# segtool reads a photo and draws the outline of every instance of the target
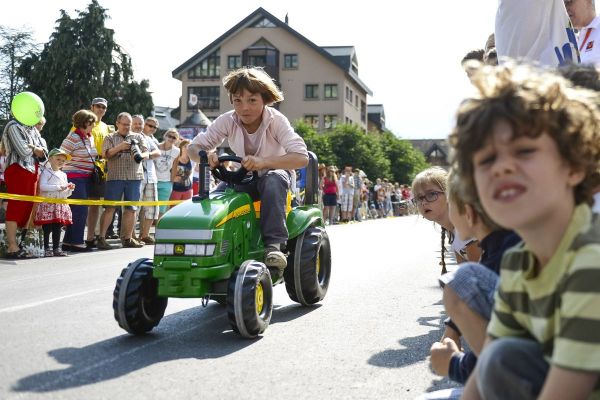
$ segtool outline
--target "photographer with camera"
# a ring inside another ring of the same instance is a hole
[[[131,132],[132,118],[129,113],[123,112],[118,115],[116,123],[117,131],[105,138],[103,145],[103,154],[107,162],[108,171],[105,192],[105,200],[112,200],[139,201],[141,182],[144,176],[141,162],[149,156],[143,135]],[[132,238],[134,226],[136,206],[125,206],[123,213],[123,222],[121,226],[121,238],[123,247],[141,247],[145,244]],[[105,234],[115,211],[115,206],[105,206],[102,216],[100,236],[98,240],[98,249],[107,250],[115,248],[106,242]]]

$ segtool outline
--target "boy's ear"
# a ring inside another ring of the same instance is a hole
[[[474,209],[470,204],[465,204],[465,216],[469,227],[473,227],[477,222],[477,214]]]
[[[574,187],[581,183],[584,179],[586,175],[585,169],[581,168],[571,168],[568,179],[568,183],[573,187]]]

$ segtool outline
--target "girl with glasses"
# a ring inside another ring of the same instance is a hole
[[[412,185],[412,190],[418,211],[425,219],[437,223],[442,226],[441,237],[441,256],[442,274],[447,272],[445,261],[445,243],[446,233],[448,233],[450,243],[455,255],[457,263],[468,261],[475,261],[479,260],[480,252],[475,239],[460,240],[455,236],[454,227],[450,220],[449,216],[448,203],[445,194],[447,187],[447,181],[448,175],[447,171],[440,167],[431,167],[419,173],[414,179]]]

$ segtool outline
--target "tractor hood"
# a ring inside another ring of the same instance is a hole
[[[254,212],[252,201],[248,194],[228,190],[225,192],[211,193],[210,198],[197,201],[191,199],[179,204],[164,214],[157,224],[157,231],[156,238],[159,240],[163,238],[166,239],[165,232],[169,236],[164,230],[199,229],[223,229],[226,222]]]

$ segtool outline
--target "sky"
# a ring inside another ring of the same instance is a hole
[[[401,138],[414,139],[445,138],[452,128],[455,112],[460,101],[470,93],[469,83],[460,65],[461,59],[468,51],[483,47],[489,34],[493,32],[497,0],[437,0],[397,2],[388,0],[357,1],[353,0],[323,0],[205,1],[173,0],[162,2],[150,2],[115,0],[99,0],[99,4],[108,10],[107,26],[115,30],[115,40],[131,55],[135,80],[149,79],[155,105],[176,107],[181,93],[181,83],[172,77],[172,71],[261,6],[282,21],[288,13],[290,26],[318,46],[355,46],[360,78],[374,93],[366,99],[369,104],[383,104],[386,117],[386,127]],[[31,30],[39,43],[46,43],[54,29],[61,8],[72,17],[76,17],[76,10],[85,10],[90,0],[30,0],[3,2],[0,25]]]

